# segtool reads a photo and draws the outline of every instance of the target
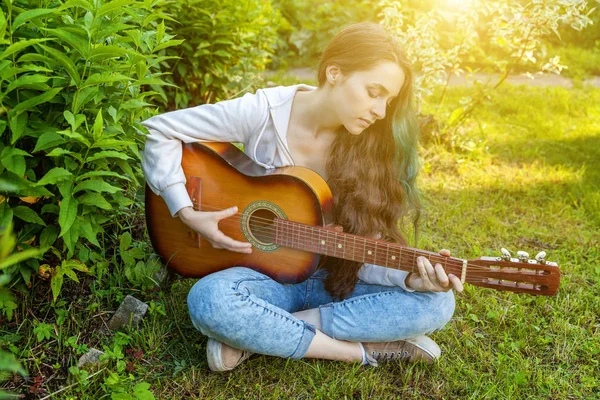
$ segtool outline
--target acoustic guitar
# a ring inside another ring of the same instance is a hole
[[[333,196],[327,184],[319,174],[307,168],[294,166],[272,169],[264,169],[231,143],[201,143],[183,144],[182,167],[187,179],[186,186],[195,210],[217,211],[238,205],[238,214],[219,221],[219,229],[234,240],[251,242],[254,252],[248,254],[213,248],[211,244],[170,214],[165,202],[146,187],[146,219],[152,244],[168,267],[185,277],[200,277],[234,266],[244,266],[257,270],[281,283],[297,283],[307,279],[320,267],[320,254],[417,273],[416,258],[423,255],[434,265],[440,262],[446,271],[460,277],[462,281],[476,286],[535,295],[554,295],[559,288],[560,272],[557,263],[546,261],[544,252],[540,252],[535,259],[530,259],[527,253],[520,251],[515,259],[505,249],[499,257],[484,257],[468,260],[446,256],[397,244],[347,233],[333,223]]]

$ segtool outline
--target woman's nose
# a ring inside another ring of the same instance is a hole
[[[386,105],[384,101],[382,105],[382,103],[379,102],[372,108],[371,112],[375,117],[377,119],[381,119],[385,118],[386,112]]]

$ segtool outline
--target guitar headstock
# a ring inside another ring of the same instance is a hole
[[[480,257],[479,259],[469,260],[466,275],[466,281],[476,286],[492,288],[498,290],[537,295],[555,295],[558,289],[560,281],[560,270],[556,263],[547,261],[545,252],[538,253],[534,259],[529,259],[529,254],[521,250],[517,254],[517,258],[513,258],[507,250],[503,248],[501,257]]]

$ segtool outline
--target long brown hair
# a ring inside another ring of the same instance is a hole
[[[318,70],[318,86],[323,87],[326,82],[326,68],[330,65],[337,65],[344,75],[373,68],[380,62],[389,61],[397,63],[404,72],[405,80],[399,94],[388,107],[385,118],[377,121],[359,135],[352,135],[342,128],[332,143],[326,167],[329,185],[334,195],[336,223],[343,226],[345,232],[372,237],[381,234],[383,240],[406,244],[403,234],[404,219],[411,216],[415,229],[420,215],[420,202],[416,184],[418,165],[417,145],[419,130],[412,97],[413,75],[409,61],[397,43],[380,25],[372,23],[360,23],[349,26],[336,35],[322,54]],[[357,280],[357,275],[362,263],[329,257],[324,263],[329,272],[325,288],[334,296],[343,299],[353,290]]]

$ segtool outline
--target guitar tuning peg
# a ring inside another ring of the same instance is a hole
[[[536,260],[541,264],[545,264],[546,262],[545,257],[546,259],[546,252],[544,251],[540,251],[535,257]]]
[[[510,261],[511,256],[510,252],[506,249],[505,248],[501,248],[502,258],[503,259],[507,261]]]
[[[529,254],[527,252],[523,251],[518,251],[517,254],[518,259],[522,262],[527,262],[529,258]]]

